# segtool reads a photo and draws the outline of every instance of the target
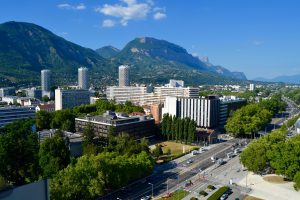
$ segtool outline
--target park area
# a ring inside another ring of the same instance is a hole
[[[163,152],[163,156],[162,154],[157,161],[157,163],[161,163],[169,161],[182,156],[192,151],[193,150],[199,149],[199,146],[190,145],[178,143],[170,141],[165,141],[167,142],[163,142],[156,144],[156,146],[159,145],[161,146]],[[155,145],[154,144],[152,147],[149,148],[153,149],[155,148]]]

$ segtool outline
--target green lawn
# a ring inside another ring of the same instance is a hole
[[[170,197],[164,197],[159,200],[180,200],[187,196],[187,195],[190,193],[184,190],[178,190],[174,192],[173,192]]]

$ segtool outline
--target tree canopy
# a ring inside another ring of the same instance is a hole
[[[32,181],[37,180],[39,171],[38,158],[38,153],[39,149],[38,140],[37,134],[32,132],[33,120],[21,120],[7,125],[1,130],[0,139],[0,175],[6,180],[11,183],[15,185],[21,185]]]

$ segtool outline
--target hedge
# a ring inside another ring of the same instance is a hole
[[[218,200],[224,193],[230,189],[228,186],[224,186],[220,188],[215,192],[215,193],[210,196],[207,200]]]

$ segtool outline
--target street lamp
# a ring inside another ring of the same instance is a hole
[[[169,190],[168,185],[169,179],[167,179],[167,194],[169,194]]]
[[[117,197],[117,200],[123,200],[121,198]]]
[[[148,185],[149,183],[152,187],[152,198],[153,196],[153,186],[155,185],[149,182]]]

